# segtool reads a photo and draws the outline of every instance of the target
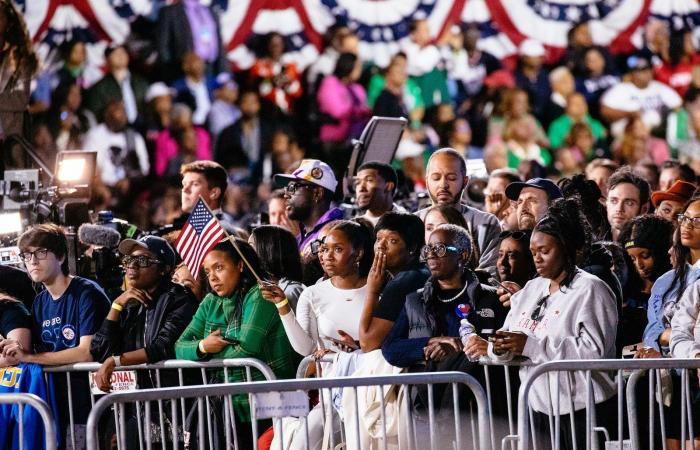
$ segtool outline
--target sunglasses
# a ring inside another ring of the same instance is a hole
[[[428,244],[422,247],[420,253],[420,257],[422,261],[426,261],[431,254],[439,258],[444,258],[448,253],[459,254],[459,249],[455,246],[439,243],[437,244]]]
[[[303,183],[294,182],[290,182],[285,188],[286,193],[290,195],[294,195],[297,191],[298,189],[303,188],[312,188],[316,185]]]
[[[531,315],[531,320],[538,322],[541,321],[545,314],[546,309],[547,305],[547,301],[550,296],[550,293],[544,296],[537,302],[536,306]]]
[[[150,258],[144,255],[145,256],[136,256],[138,257],[127,256],[123,257],[121,261],[124,268],[129,268],[134,262],[138,268],[147,268],[153,265],[161,264],[161,260]]]

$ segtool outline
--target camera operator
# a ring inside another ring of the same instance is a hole
[[[60,365],[93,361],[89,350],[93,336],[109,310],[109,302],[102,289],[95,283],[82,277],[69,275],[66,236],[61,228],[54,224],[42,224],[35,226],[21,235],[18,241],[20,255],[33,282],[43,284],[45,289],[37,295],[32,306],[32,341],[36,354],[18,340],[6,339],[0,342],[0,349],[4,358],[11,357],[21,362],[35,363],[45,365]],[[71,378],[71,386],[74,416],[74,423],[79,424],[77,428],[84,428],[90,408],[89,387],[86,374],[75,374]],[[64,376],[52,377],[56,404],[69,405],[67,381]],[[68,408],[60,408],[59,419],[62,433],[68,424]]]
[[[175,252],[165,239],[154,236],[145,236],[138,240],[126,239],[119,244],[119,252],[124,255],[123,264],[126,271],[127,289],[115,299],[105,320],[93,339],[90,351],[94,359],[103,363],[95,376],[95,382],[102,391],[109,392],[111,387],[110,378],[116,367],[154,362],[174,358],[174,344],[186,327],[197,310],[198,304],[191,290],[171,281],[171,276],[176,260]],[[142,389],[148,383],[149,377],[140,377]]]

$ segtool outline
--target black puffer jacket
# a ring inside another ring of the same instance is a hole
[[[163,282],[153,294],[153,300],[147,308],[140,304],[131,304],[124,308],[118,322],[105,319],[99,331],[94,335],[90,350],[94,360],[101,362],[111,356],[143,348],[145,349],[149,363],[175,358],[174,349],[175,343],[189,323],[196,312],[198,305],[196,299],[190,290],[168,280]]]

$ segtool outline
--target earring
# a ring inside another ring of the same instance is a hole
[[[360,265],[360,261],[358,260],[355,261],[355,265],[358,269]]]

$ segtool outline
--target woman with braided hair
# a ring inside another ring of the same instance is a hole
[[[547,214],[535,226],[530,242],[538,277],[528,282],[523,289],[512,296],[511,309],[502,328],[490,339],[488,353],[494,360],[507,361],[516,356],[526,357],[535,364],[558,360],[614,358],[616,332],[618,316],[615,298],[609,287],[598,278],[579,269],[576,263],[590,244],[590,229],[580,210],[579,203],[572,199],[560,199],[551,204]],[[574,389],[570,399],[561,392],[570,392],[566,376],[550,378],[544,375],[534,381],[529,400],[535,426],[544,439],[555,435],[554,430],[549,430],[548,414],[561,414],[560,426],[561,448],[584,448],[586,440],[586,389]],[[591,377],[597,424],[613,424],[615,384],[607,374],[592,372]],[[574,386],[586,386],[586,377],[581,371],[572,375]],[[521,381],[528,378],[531,367],[523,366],[520,370]],[[570,414],[573,414],[574,435],[570,426]],[[555,391],[562,397],[557,401]]]

